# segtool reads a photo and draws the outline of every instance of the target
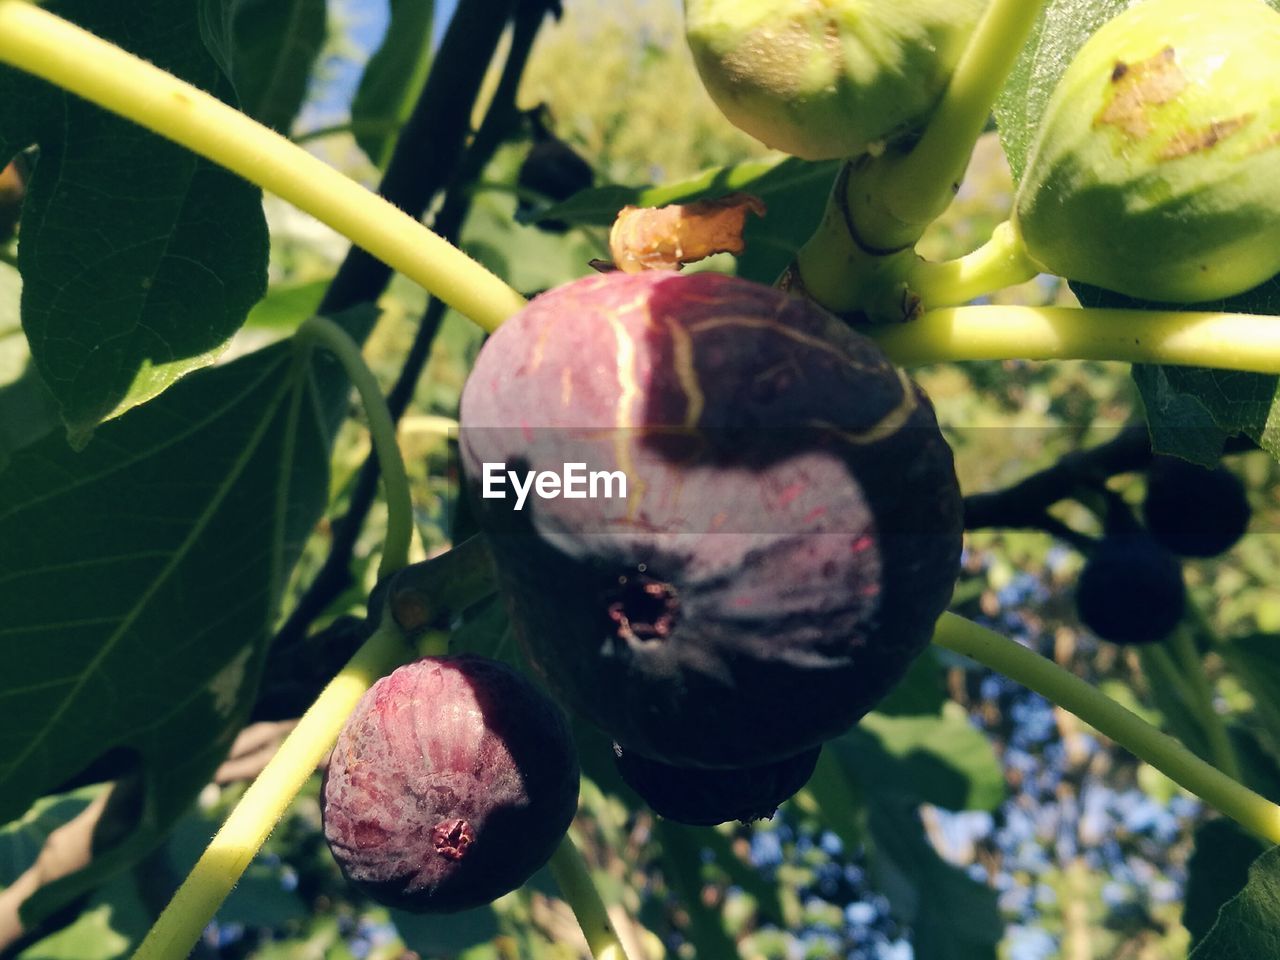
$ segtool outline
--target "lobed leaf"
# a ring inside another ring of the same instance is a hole
[[[7,613],[0,631],[0,656],[8,666],[0,683],[0,823],[11,819],[105,754],[124,759],[141,780],[141,807],[134,831],[84,872],[43,891],[27,907],[39,916],[146,852],[186,808],[221,760],[254,701],[269,632],[290,569],[326,504],[329,445],[346,408],[347,382],[335,360],[320,353],[308,364],[287,341],[190,378],[153,402],[103,427],[80,454],[52,435],[18,452],[0,477],[0,605]]]
[[[1221,907],[1215,924],[1190,954],[1190,960],[1249,960],[1280,955],[1280,870],[1280,848],[1272,848],[1257,859],[1249,869],[1247,886]]]
[[[186,374],[213,361],[265,289],[268,243],[258,190],[237,177],[145,130],[18,71],[0,68],[0,164],[34,143],[41,149],[24,205],[19,264],[23,277],[22,320],[37,368],[57,401],[73,442],[82,445],[99,423],[153,397]],[[201,39],[209,8],[172,0],[143,0],[129,4],[104,4],[89,0],[62,0],[49,8],[224,99],[232,99],[231,84]]]
[[[1266,850],[1265,845],[1230,820],[1216,819],[1203,824],[1195,831],[1195,848],[1188,864],[1188,874],[1182,923],[1192,935],[1193,943],[1201,941],[1213,926],[1221,907],[1243,889],[1247,882],[1250,865]]]
[[[324,0],[226,0],[232,8],[232,41],[230,49],[231,76],[243,111],[265,125],[283,133],[288,132],[304,102],[311,73],[326,38],[326,9]]]
[[[351,104],[351,116],[356,142],[377,167],[385,168],[398,135],[398,129],[408,118],[429,73],[432,57],[431,45],[434,23],[434,0],[389,0],[390,14],[388,26],[381,43],[367,63]]]

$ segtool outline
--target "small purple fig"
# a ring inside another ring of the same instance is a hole
[[[375,683],[360,700],[335,744],[323,787],[322,806],[325,837],[344,875],[380,903],[418,913],[451,912],[486,904],[523,884],[552,855],[576,812],[580,770],[573,741],[561,710],[527,678],[499,661],[472,655],[426,658],[400,668]]]
[[[1172,456],[1156,456],[1148,471],[1146,495],[1143,504],[1144,519],[1151,535],[1173,552],[1186,557],[1213,557],[1223,553],[1235,545],[1246,533],[1251,517],[1251,508],[1244,485],[1235,474],[1221,466],[1212,469]]]
[[[1121,644],[1145,644],[1160,642],[1177,627],[1184,614],[1185,592],[1181,561],[1156,539],[1144,532],[1110,535],[1102,539],[1092,551],[1077,582],[1076,605],[1080,621],[1102,639]]]

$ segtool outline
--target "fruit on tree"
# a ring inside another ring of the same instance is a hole
[[[1099,637],[1117,643],[1141,644],[1157,642],[1170,634],[1182,618],[1185,602],[1185,589],[1180,560],[1151,535],[1141,532],[1108,535],[1094,547],[1078,579],[1075,600],[1080,621]]]
[[[749,0],[685,0],[686,36],[703,83],[718,107],[733,124],[771,147],[811,160],[853,156],[917,128],[938,100],[982,10],[986,0]]]
[[[530,216],[536,208],[527,196],[525,192],[532,192],[556,203],[563,202],[579,192],[593,186],[594,174],[590,164],[546,126],[541,110],[534,110],[527,114],[532,130],[532,144],[517,172],[517,186],[522,191],[517,200],[517,216]],[[540,230],[556,233],[565,233],[569,227],[567,222],[555,219],[543,219],[535,222]]]
[[[323,787],[322,806],[325,837],[345,876],[382,904],[416,912],[451,912],[485,904],[521,885],[550,858],[576,811],[579,777],[576,751],[562,711],[528,679],[502,662],[472,655],[426,658],[402,667],[376,682],[362,697],[339,736],[331,756]]]
[[[813,773],[822,748],[816,747],[795,756],[748,768],[718,769],[679,767],[653,760],[614,744],[616,767],[622,779],[657,813],[667,819],[691,825],[713,825],[736,820],[744,822],[771,818],[779,805],[803,787]]]
[[[1156,456],[1148,470],[1146,494],[1143,505],[1144,519],[1151,534],[1170,550],[1184,557],[1211,557],[1223,553],[1238,542],[1248,527],[1251,511],[1244,485],[1235,474],[1221,466],[1212,469],[1172,456]]]
[[[478,522],[488,535],[517,636],[558,697],[627,748],[669,764],[704,767],[749,767],[796,755],[849,728],[889,690],[927,643],[957,577],[962,525],[961,501],[951,456],[927,398],[873,343],[812,304],[758,283],[711,273],[603,274],[571,282],[533,300],[488,339],[464,388],[460,408],[460,451]],[[614,478],[581,496],[499,497],[494,464],[553,488],[568,463]]]
[[[1100,28],[1084,45],[1061,78],[1045,109],[1015,201],[1015,222],[1029,254],[1048,271],[1134,297],[1158,301],[1197,302],[1230,296],[1247,290],[1280,272],[1280,14],[1261,0],[1223,0],[1208,7],[1199,0],[1150,0],[1130,7]]]

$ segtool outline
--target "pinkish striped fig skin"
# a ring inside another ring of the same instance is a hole
[[[567,830],[578,805],[579,769],[574,745],[562,711],[527,678],[501,662],[473,655],[426,658],[401,667],[375,683],[363,696],[339,736],[327,770],[322,795],[323,833],[346,878],[384,905],[420,913],[447,913],[486,904],[523,884],[550,857]]]
[[[708,272],[593,275],[535,298],[487,341],[464,388],[460,410],[462,462],[478,521],[489,537],[516,635],[558,698],[630,751],[680,767],[744,768],[795,756],[848,729],[893,686],[929,641],[935,620],[948,604],[958,570],[963,511],[952,459],[927,398],[874,344],[819,308],[770,287]],[[557,472],[574,462],[627,475],[628,497],[573,499],[530,496],[518,512],[513,500],[482,497],[484,464],[505,463],[508,470]]]

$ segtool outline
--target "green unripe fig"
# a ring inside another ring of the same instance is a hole
[[[1174,302],[1201,302],[1235,295],[1258,285],[1280,271],[1280,14],[1261,0],[1145,0],[1104,24],[1079,51],[1050,97],[1016,197],[1014,219],[1029,254],[1048,271],[1136,298]]]
[[[733,124],[771,147],[812,161],[853,156],[913,129],[927,116],[943,91],[987,0],[685,0],[686,36],[701,78],[715,103]]]

